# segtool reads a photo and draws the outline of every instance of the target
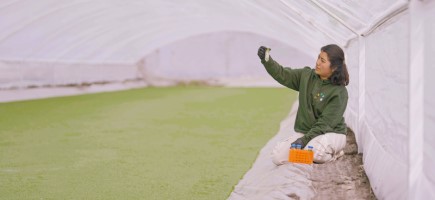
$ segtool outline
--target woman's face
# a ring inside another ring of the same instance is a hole
[[[321,79],[325,80],[329,78],[332,74],[333,71],[332,70],[330,67],[330,62],[329,60],[326,52],[321,51],[318,57],[316,64],[315,73],[319,75]]]

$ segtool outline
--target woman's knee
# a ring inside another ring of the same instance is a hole
[[[283,164],[285,163],[282,158],[278,156],[275,154],[273,154],[272,157],[272,161],[275,165],[279,165],[278,166]]]
[[[321,135],[316,137],[307,144],[314,147],[314,162],[319,163],[325,163],[334,160],[341,152],[344,147],[346,142],[346,138],[345,135],[341,134],[333,133],[326,133],[328,134]]]
[[[272,152],[271,157],[272,158],[272,162],[277,165],[281,165],[286,163],[288,159],[289,151],[288,145],[286,145],[286,141],[284,141],[277,145]]]
[[[277,165],[281,165],[285,163],[287,161],[288,153],[287,147],[286,149],[285,146],[281,144],[282,145],[277,145],[271,155],[272,161],[273,163]]]

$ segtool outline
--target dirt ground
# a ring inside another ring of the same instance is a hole
[[[313,168],[313,172],[311,175],[313,185],[316,191],[316,195],[313,199],[321,200],[325,199],[348,199],[357,200],[355,199],[374,200],[376,198],[371,189],[370,184],[363,167],[362,158],[362,154],[358,154],[358,150],[354,133],[348,128],[347,143],[345,149],[345,155],[341,157],[336,161],[324,164],[314,164]]]

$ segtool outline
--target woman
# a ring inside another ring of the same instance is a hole
[[[347,69],[343,50],[337,45],[332,44],[322,47],[316,63],[315,70],[308,67],[298,69],[284,68],[270,57],[269,53],[270,49],[263,46],[258,49],[258,55],[267,71],[276,81],[285,86],[299,92],[299,105],[294,128],[295,133],[291,134],[289,138],[277,144],[272,153],[272,160],[277,166],[288,162],[289,149],[292,144],[299,144],[305,149],[309,146],[314,147],[314,162],[321,163],[332,161],[344,154],[343,149],[346,143],[346,126],[343,115],[347,105],[348,97],[348,93],[345,86],[349,84],[349,77]]]

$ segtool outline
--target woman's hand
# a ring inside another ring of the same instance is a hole
[[[301,138],[298,138],[296,141],[291,144],[291,145],[295,144],[296,145],[301,145],[301,149],[302,149],[306,146],[305,145],[302,140]]]
[[[265,60],[268,61],[269,59],[269,51],[272,49],[262,46],[258,49],[258,53],[257,53],[259,57],[261,60]]]

